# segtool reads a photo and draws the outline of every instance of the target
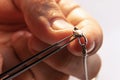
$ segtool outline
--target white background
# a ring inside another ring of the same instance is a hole
[[[74,0],[78,3],[89,13],[99,22],[103,30],[104,36],[104,41],[102,47],[99,51],[99,55],[101,56],[102,62],[102,67],[99,75],[97,80],[120,80],[120,50],[119,52],[120,48],[120,1],[118,0]],[[77,80],[72,78],[71,78],[71,80]]]

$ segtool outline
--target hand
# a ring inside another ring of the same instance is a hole
[[[73,26],[77,26],[84,33],[88,40],[87,48],[89,52],[88,54],[93,56],[89,56],[88,59],[89,77],[90,79],[96,76],[99,71],[100,67],[101,64],[100,59],[97,54],[95,54],[100,47],[102,43],[102,32],[100,28],[98,23],[91,17],[80,7],[76,4],[69,0],[55,0],[57,1],[51,0],[16,0],[12,1],[2,0],[0,1],[6,3],[6,5],[1,4],[0,8],[2,13],[1,14],[1,25],[0,29],[2,33],[8,34],[7,37],[8,40],[4,40],[1,44],[2,46],[1,51],[1,55],[2,57],[0,61],[4,64],[3,65],[4,70],[5,70],[15,65],[21,61],[29,57],[50,45],[55,42],[67,36],[72,34]],[[31,79],[40,80],[68,80],[69,75],[71,75],[75,76],[84,80],[83,74],[84,75],[82,64],[81,50],[78,44],[77,40],[74,40],[68,47],[63,50],[40,63],[34,67],[15,78],[15,80],[27,80]],[[4,6],[9,5],[10,6],[5,9],[1,8]],[[10,44],[7,44],[3,45],[3,42],[6,42]],[[5,57],[8,56],[8,53],[10,57]],[[4,63],[2,61],[3,59]]]

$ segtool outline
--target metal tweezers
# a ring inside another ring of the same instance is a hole
[[[87,52],[86,51],[86,46],[87,40],[83,34],[81,33],[79,33],[78,29],[75,27],[73,31],[73,35],[68,36],[61,40],[57,42],[45,49],[29,58],[23,61],[17,65],[4,72],[1,74],[0,75],[0,79],[3,80],[10,80],[14,78],[27,70],[31,68],[45,59],[58,52],[67,46],[69,43],[78,38],[79,43],[82,48],[82,51],[84,55],[83,57],[85,59],[83,60],[84,64],[85,77],[86,79],[84,80],[88,80],[87,65],[86,61],[87,62],[86,58],[87,60],[86,56]],[[83,44],[81,41],[81,37],[82,38],[85,40]],[[73,39],[70,39],[71,38]]]

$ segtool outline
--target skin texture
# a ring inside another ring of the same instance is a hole
[[[0,0],[0,73],[1,73],[8,69],[12,67],[29,57],[42,50],[57,41],[67,36],[72,34],[72,29],[73,31],[74,26],[78,27],[85,35],[88,40],[87,48],[89,56],[88,59],[89,79],[91,79],[97,75],[100,69],[101,63],[101,61],[99,57],[96,53],[101,46],[103,37],[101,28],[100,27],[98,23],[86,12],[78,5],[71,0]],[[71,43],[64,49],[40,63],[35,66],[27,71],[13,79],[16,80],[68,80],[69,76],[70,75],[74,76],[83,80],[84,80],[84,74],[83,70],[81,52],[81,48],[79,45],[77,40],[76,40]]]

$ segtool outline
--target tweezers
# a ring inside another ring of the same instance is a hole
[[[1,74],[0,75],[0,79],[5,80],[10,80],[14,78],[24,72],[31,68],[45,59],[58,52],[64,48],[71,42],[77,38],[82,36],[77,32],[75,31],[78,30],[75,26],[73,33],[73,35],[68,36],[61,40],[55,43],[47,48],[46,48],[40,52],[25,60],[13,67],[6,71]],[[82,42],[81,44],[80,37],[78,40],[80,45],[83,46],[83,53],[86,53],[86,48],[84,47],[85,45],[84,46]],[[87,69],[86,65],[87,67],[86,63],[87,64],[86,62],[84,68],[85,67],[86,67],[85,70],[86,74],[87,73]],[[83,35],[82,37],[84,38]],[[86,42],[86,37],[85,40]],[[83,61],[85,62],[87,61]]]
[[[71,38],[73,35],[69,35],[71,36],[66,37],[63,39],[57,42],[45,49],[33,56],[23,61],[17,65],[6,71],[1,74],[0,75],[0,79],[5,80],[10,80],[24,72],[29,69],[35,65],[39,63],[43,60],[56,53],[61,50],[65,47],[71,42],[77,38],[75,37],[68,41],[67,40]],[[41,55],[43,54],[45,55],[40,58],[37,57]],[[48,52],[47,54],[45,53]],[[57,45],[57,49],[56,47]],[[32,61],[33,60],[35,61]],[[28,64],[29,63],[31,64]]]

